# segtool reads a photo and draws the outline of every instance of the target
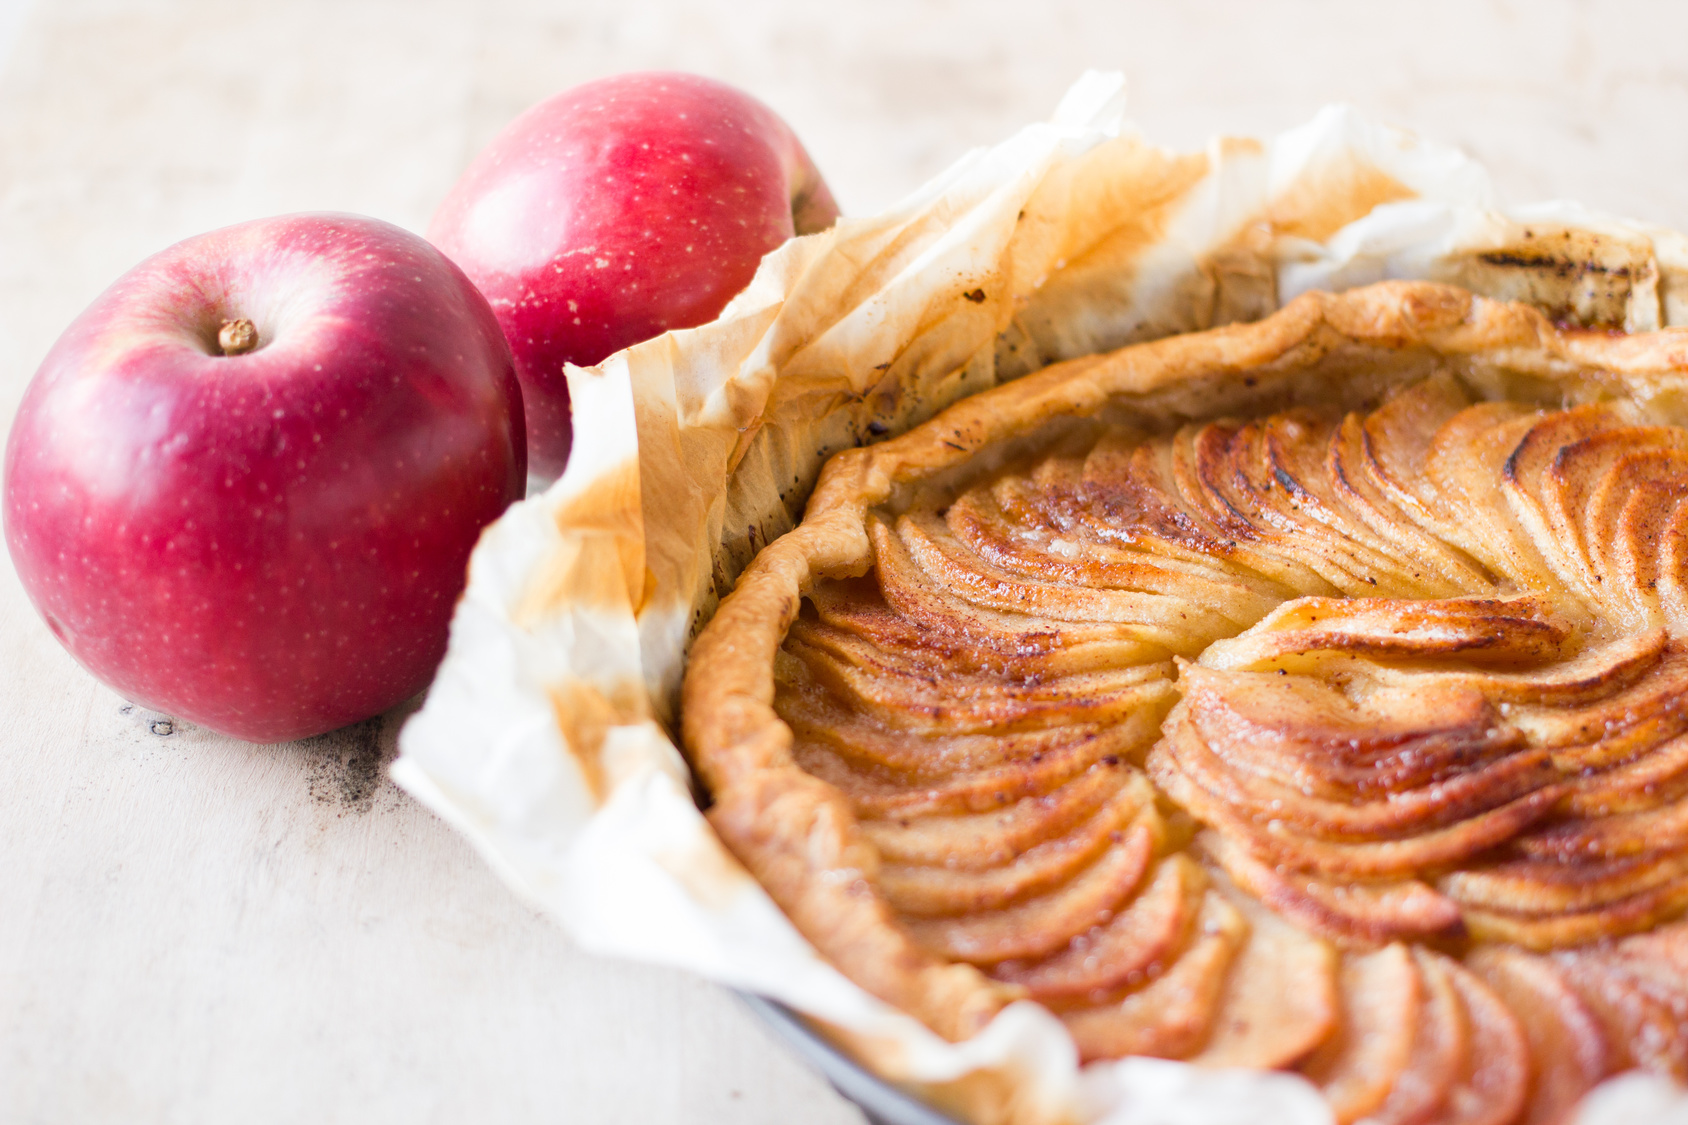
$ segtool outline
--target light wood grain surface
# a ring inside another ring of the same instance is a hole
[[[0,0],[0,417],[9,418],[33,369],[67,322],[127,266],[176,239],[228,222],[301,208],[363,211],[418,230],[472,153],[523,107],[573,82],[629,68],[686,68],[737,82],[770,102],[799,129],[848,212],[874,211],[962,154],[1046,113],[1085,66],[1119,67],[1130,76],[1136,115],[1149,137],[1186,147],[1217,131],[1260,134],[1295,125],[1333,99],[1463,147],[1488,163],[1506,200],[1572,197],[1599,208],[1688,230],[1688,6],[1662,2],[1174,3],[863,0],[848,5],[749,0],[444,2],[438,1]],[[768,1036],[728,993],[677,973],[590,958],[503,888],[462,842],[384,778],[402,713],[300,745],[249,747],[129,707],[61,653],[4,566],[0,605],[0,1122],[720,1122],[859,1122],[861,1117]]]

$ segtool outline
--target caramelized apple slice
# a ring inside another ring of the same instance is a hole
[[[1594,566],[1582,537],[1581,517],[1586,507],[1587,474],[1599,469],[1578,463],[1588,459],[1580,453],[1610,446],[1611,431],[1622,426],[1626,420],[1615,406],[1597,402],[1543,415],[1523,434],[1502,467],[1503,493],[1510,511],[1562,583],[1594,607],[1603,601]]]
[[[783,651],[776,658],[777,681],[774,708],[799,742],[815,742],[841,757],[867,777],[898,781],[915,788],[924,783],[999,767],[1023,768],[1036,773],[1070,748],[1089,749],[1091,762],[1101,755],[1128,753],[1139,744],[1124,736],[1135,726],[1132,721],[1108,726],[1079,723],[1011,733],[912,734],[845,707],[834,695],[815,682],[807,667]],[[1163,698],[1158,706],[1169,702],[1170,684],[1152,690]]]
[[[1456,904],[1418,880],[1406,879],[1375,883],[1322,880],[1265,863],[1249,853],[1244,843],[1218,832],[1206,831],[1197,836],[1196,846],[1230,875],[1240,887],[1285,917],[1314,932],[1336,939],[1365,943],[1387,941],[1400,937],[1420,937],[1454,930],[1462,919]]]
[[[1617,950],[1624,958],[1652,962],[1676,973],[1680,981],[1688,985],[1688,923],[1678,923],[1658,928],[1649,933],[1626,938],[1617,944]]]
[[[1607,643],[1592,645],[1570,660],[1533,671],[1427,671],[1381,665],[1366,670],[1370,679],[1422,692],[1438,685],[1469,687],[1495,703],[1569,705],[1598,700],[1636,683],[1652,669],[1665,653],[1668,639],[1664,629],[1642,631]]]
[[[879,885],[888,902],[902,914],[915,917],[945,916],[994,910],[1058,886],[1111,845],[1123,841],[1128,823],[1140,816],[1151,833],[1151,844],[1159,834],[1152,796],[1146,784],[1124,785],[1100,810],[1069,833],[1034,846],[1006,864],[990,870],[968,871],[942,866],[887,864],[879,869]]]
[[[1480,980],[1455,962],[1447,961],[1443,965],[1464,1008],[1469,1032],[1469,1042],[1459,1080],[1450,1090],[1440,1119],[1450,1125],[1508,1125],[1521,1114],[1529,1091],[1530,1055],[1518,1018]]]
[[[1656,427],[1641,431],[1632,429],[1619,432],[1632,440],[1602,452],[1599,465],[1587,467],[1601,474],[1586,499],[1582,517],[1582,537],[1606,603],[1622,616],[1627,628],[1654,628],[1667,623],[1657,594],[1658,540],[1671,512],[1688,496],[1688,434],[1673,428]]]
[[[1688,846],[1688,803],[1678,803],[1644,811],[1586,819],[1567,820],[1543,828],[1518,841],[1519,850],[1531,856],[1571,859],[1617,858],[1680,850]]]
[[[1440,890],[1466,907],[1533,915],[1562,916],[1618,903],[1626,899],[1688,878],[1688,853],[1667,853],[1610,859],[1579,856],[1513,859],[1450,873],[1439,881]]]
[[[1682,1081],[1688,1080],[1688,1047],[1681,1020],[1668,1003],[1638,986],[1628,975],[1610,970],[1599,953],[1574,951],[1556,955],[1558,967],[1567,981],[1606,1030],[1613,1051],[1610,1061],[1614,1072],[1636,1067]]]
[[[1199,506],[1188,503],[1179,491],[1175,478],[1173,441],[1165,439],[1137,444],[1124,434],[1110,434],[1102,438],[1083,461],[1082,475],[1074,484],[1079,502],[1070,510],[1074,519],[1093,539],[1126,544],[1153,551],[1156,555],[1244,572],[1265,581],[1267,591],[1287,592],[1298,588],[1281,572],[1275,574],[1269,557],[1254,558],[1211,521]],[[1005,503],[1011,498],[998,492]]]
[[[1000,611],[973,604],[933,584],[908,553],[900,537],[882,520],[873,520],[869,527],[875,554],[875,568],[884,601],[915,624],[945,635],[959,635],[986,640],[994,647],[1032,646],[1033,650],[1049,638],[1058,636],[1064,645],[1080,645],[1101,642],[1144,644],[1137,630],[1127,623],[1059,622],[1026,614]]]
[[[1226,767],[1191,723],[1179,723],[1154,752],[1168,756],[1196,784],[1242,813],[1280,826],[1280,832],[1333,841],[1381,841],[1421,835],[1474,817],[1548,785],[1559,777],[1546,750],[1526,750],[1420,788],[1376,795],[1372,800],[1333,800],[1307,795],[1300,789]],[[1246,746],[1233,749],[1232,759],[1246,752]]]
[[[1006,863],[1039,844],[1062,834],[1089,817],[1129,779],[1118,769],[1098,764],[1052,792],[1023,799],[1003,810],[985,813],[888,820],[864,819],[861,829],[887,863],[941,865],[956,870],[983,870]]]
[[[1364,418],[1352,413],[1344,419],[1330,445],[1326,467],[1332,489],[1407,568],[1406,573],[1412,581],[1412,597],[1449,597],[1459,595],[1491,595],[1496,591],[1493,577],[1468,555],[1431,534],[1403,508],[1398,493],[1381,480],[1369,451]]]
[[[843,790],[857,814],[869,818],[904,817],[997,811],[1022,799],[1049,793],[1088,771],[1100,767],[1121,768],[1154,737],[1160,710],[1145,710],[1113,728],[1074,727],[1009,736],[963,736],[957,739],[900,739],[906,751],[928,751],[933,772],[888,767],[864,756],[864,746],[847,742],[840,734],[860,734],[791,724],[795,734],[791,753],[802,767]]]
[[[859,768],[827,741],[816,737],[798,737],[791,752],[802,769],[840,789],[857,816],[872,818],[906,818],[999,810],[1023,799],[1048,793],[1093,768],[1125,769],[1126,756],[1152,739],[1157,725],[1154,714],[1142,713],[1110,730],[1082,729],[1076,732],[1061,731],[1062,741],[1028,746],[1025,738],[996,738],[1002,746],[995,764],[928,778]]]
[[[1209,561],[1197,562],[1099,541],[1081,533],[1025,527],[1009,523],[987,493],[977,489],[952,503],[943,519],[956,540],[991,565],[1022,578],[1039,578],[1072,587],[1141,591],[1184,599],[1223,615],[1229,630],[1246,627],[1270,610],[1282,596],[1278,590],[1260,579],[1225,569]]]
[[[1525,733],[1533,744],[1552,748],[1556,765],[1568,773],[1584,775],[1628,762],[1688,729],[1688,660],[1683,652],[1670,647],[1640,681],[1629,684],[1617,683],[1607,696],[1577,705],[1552,707],[1522,706],[1510,709],[1507,719]]]
[[[1614,902],[1580,911],[1549,914],[1507,912],[1466,907],[1462,912],[1470,935],[1483,940],[1513,943],[1538,951],[1581,945],[1616,936],[1636,933],[1678,916],[1688,909],[1688,880],[1677,879],[1663,885]]]
[[[1339,974],[1340,1014],[1336,1029],[1298,1068],[1321,1088],[1339,1124],[1348,1125],[1377,1111],[1410,1064],[1424,1000],[1423,988],[1415,959],[1406,947],[1396,942],[1370,954],[1349,953],[1343,957]]]
[[[1022,614],[1055,622],[1114,623],[1134,638],[1192,655],[1212,639],[1229,633],[1236,626],[1200,602],[1183,596],[1074,585],[1023,577],[1005,571],[968,550],[932,515],[907,515],[898,520],[895,530],[912,562],[921,570],[929,584],[965,599],[970,605],[1005,613]]]
[[[1229,970],[1239,948],[1248,936],[1248,925],[1240,913],[1215,892],[1208,891],[1192,943],[1166,971],[1147,986],[1109,1003],[1072,1009],[1059,1013],[1084,1060],[1140,1055],[1169,1058],[1185,1058],[1201,1049],[1209,1034]]]
[[[1566,591],[1563,581],[1543,556],[1530,531],[1520,524],[1502,494],[1502,473],[1512,453],[1541,416],[1511,403],[1487,403],[1467,408],[1444,424],[1434,436],[1424,469],[1443,517],[1436,531],[1482,563],[1491,572],[1510,580],[1517,588],[1546,594]]]
[[[1465,965],[1479,976],[1518,1019],[1529,1048],[1531,1063],[1530,1091],[1524,1125],[1560,1125],[1570,1117],[1583,1095],[1608,1073],[1609,1049],[1605,1030],[1549,960],[1505,946],[1482,946],[1471,954]]]
[[[1152,751],[1146,765],[1152,778],[1174,801],[1221,832],[1246,839],[1253,853],[1300,871],[1374,879],[1411,876],[1420,870],[1454,865],[1514,837],[1553,810],[1565,789],[1552,785],[1449,826],[1404,839],[1352,843],[1317,840],[1295,834],[1270,820],[1262,825],[1193,782],[1162,746]]]
[[[1077,645],[1065,645],[1057,635],[1046,635],[1041,642],[983,645],[975,638],[951,638],[947,644],[937,630],[912,628],[912,623],[883,609],[876,615],[863,611],[852,616],[834,611],[830,622],[817,613],[802,612],[789,631],[786,639],[825,651],[835,659],[862,667],[882,668],[893,674],[931,677],[936,673],[967,678],[1053,679],[1071,675],[1118,671],[1157,659],[1160,650],[1135,642],[1100,641]],[[887,618],[901,622],[901,630],[888,626]]]
[[[1126,717],[1164,690],[1165,668],[1154,663],[1056,678],[1050,681],[1019,680],[993,675],[952,676],[937,684],[930,670],[896,669],[883,664],[858,665],[797,638],[788,638],[784,651],[806,665],[811,676],[850,709],[898,729],[919,734],[951,734],[1030,730],[1061,724],[1114,722]]]
[[[1470,687],[1432,682],[1424,690],[1376,694],[1374,704],[1361,708],[1339,690],[1312,677],[1247,673],[1218,674],[1198,665],[1179,665],[1179,681],[1185,701],[1173,722],[1193,722],[1213,750],[1234,770],[1252,772],[1328,800],[1364,799],[1434,783],[1483,764],[1522,744],[1521,736],[1505,728],[1485,699]]]
[[[1601,496],[1602,510],[1589,516],[1590,521],[1599,520],[1599,528],[1591,527],[1590,536],[1596,544],[1609,540],[1593,536],[1610,536],[1607,563],[1614,575],[1606,580],[1616,583],[1644,617],[1643,627],[1666,625],[1674,635],[1681,636],[1683,622],[1672,618],[1660,593],[1660,550],[1668,528],[1688,497],[1688,488],[1680,481],[1668,482],[1644,479],[1628,489]],[[1609,508],[1619,506],[1614,522]]]
[[[1413,576],[1423,568],[1402,558],[1398,550],[1376,536],[1371,527],[1351,511],[1330,477],[1329,459],[1338,424],[1337,418],[1306,409],[1268,417],[1245,426],[1231,445],[1231,496],[1251,504],[1250,519],[1274,550],[1305,565],[1348,596],[1399,595],[1431,596],[1444,591]]]
[[[1261,543],[1283,558],[1295,561],[1350,597],[1376,592],[1380,576],[1393,590],[1399,573],[1392,557],[1372,549],[1365,526],[1348,520],[1335,501],[1323,501],[1310,488],[1329,494],[1322,484],[1324,457],[1333,423],[1301,411],[1245,424],[1224,445],[1224,460],[1203,476],[1216,501],[1243,516]],[[1363,538],[1355,539],[1348,531],[1357,531]],[[1310,471],[1301,470],[1304,459]]]
[[[871,578],[818,582],[793,629],[805,637],[808,611],[812,609],[816,624],[866,641],[886,653],[925,663],[932,669],[967,673],[990,672],[1022,676],[1063,675],[1122,667],[1159,658],[1159,650],[1106,627],[1065,628],[1059,631],[1036,628],[1035,623],[1009,618],[1018,631],[993,632],[951,627],[951,622],[909,617],[887,605],[877,584]]]
[[[1569,635],[1565,627],[1551,619],[1542,600],[1532,597],[1509,598],[1459,598],[1430,601],[1372,598],[1302,598],[1283,604],[1242,635],[1210,645],[1199,658],[1203,667],[1233,671],[1301,670],[1286,657],[1325,652],[1402,659],[1456,658],[1464,662],[1527,668],[1562,658]]]
[[[1380,1125],[1419,1125],[1443,1120],[1438,1111],[1445,1109],[1449,1095],[1463,1076],[1471,1047],[1471,1031],[1462,997],[1453,982],[1448,959],[1416,947],[1412,953],[1419,975],[1423,998],[1406,1067],[1396,1077],[1383,1102],[1365,1118]]]
[[[1105,850],[1097,860],[1062,887],[1043,896],[983,914],[953,918],[905,920],[905,928],[917,944],[950,959],[987,965],[1005,961],[1041,958],[1065,947],[1078,935],[1107,922],[1140,883],[1150,863],[1154,847],[1154,832],[1141,822],[1125,832],[1120,843]]]
[[[1039,962],[1005,962],[992,967],[992,977],[1022,987],[1035,999],[1072,1001],[1094,994],[1136,987],[1159,975],[1184,945],[1203,903],[1207,880],[1200,867],[1183,855],[1172,855],[1158,865],[1151,881],[1133,901],[1106,923],[1074,938],[1067,948]]]
[[[1666,803],[1675,803],[1688,793],[1688,736],[1677,736],[1628,763],[1593,775],[1578,778],[1575,787],[1565,800],[1565,811],[1577,817],[1602,817],[1657,808]]]
[[[1204,1048],[1188,1060],[1200,1066],[1265,1069],[1288,1066],[1309,1052],[1330,1034],[1337,1018],[1336,957],[1332,946],[1293,927],[1232,886],[1223,876],[1215,877],[1216,887],[1242,914],[1250,926],[1248,939],[1232,965]]]
[[[1447,423],[1471,404],[1471,398],[1452,376],[1444,372],[1393,392],[1380,407],[1365,416],[1361,426],[1366,469],[1371,480],[1398,508],[1430,533],[1435,542],[1446,544],[1454,542],[1446,532],[1452,514],[1429,480],[1427,470],[1435,438]]]
[[[1231,558],[1298,594],[1338,594],[1342,589],[1309,565],[1274,548],[1274,536],[1266,536],[1229,495],[1230,447],[1242,427],[1227,423],[1214,423],[1180,429],[1168,447],[1162,443],[1141,447],[1132,458],[1132,470],[1142,478],[1174,491],[1181,508],[1197,514],[1201,523],[1213,528],[1213,553]],[[1156,456],[1164,448],[1164,458]]]
[[[1675,636],[1688,635],[1688,503],[1677,505],[1666,521],[1663,532],[1658,540],[1657,591],[1666,620]]]

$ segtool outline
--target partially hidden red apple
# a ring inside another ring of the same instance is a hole
[[[444,653],[450,616],[478,533],[525,489],[526,460],[520,391],[507,347],[487,302],[455,266],[425,241],[388,223],[322,213],[256,221],[191,238],[145,261],[111,287],[64,332],[26,391],[6,448],[3,514],[7,544],[24,587],[57,638],[94,675],[135,702],[252,741],[280,741],[322,732],[378,713],[421,690]]]
[[[464,269],[490,300],[513,350],[525,397],[530,459],[536,475],[555,477],[566,462],[572,436],[564,364],[593,365],[618,350],[666,331],[709,322],[751,280],[762,257],[794,235],[830,227],[839,211],[828,189],[794,132],[767,106],[731,86],[689,74],[650,72],[620,75],[580,85],[526,111],[480,153],[435,213],[428,237]]]

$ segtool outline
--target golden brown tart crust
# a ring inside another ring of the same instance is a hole
[[[694,646],[682,697],[685,745],[711,797],[710,822],[818,949],[856,982],[952,1039],[970,1036],[1009,1000],[1031,996],[1058,1013],[1086,1059],[1144,1053],[1217,1065],[1297,1067],[1323,1088],[1340,1120],[1496,1122],[1557,1120],[1601,1076],[1633,1065],[1688,1077],[1688,858],[1688,335],[1560,332],[1533,310],[1426,283],[1387,283],[1340,295],[1308,294],[1264,321],[1159,341],[1062,364],[962,402],[905,436],[832,459],[799,527],[758,555]]]

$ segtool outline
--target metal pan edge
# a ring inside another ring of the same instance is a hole
[[[738,992],[740,999],[781,1039],[824,1076],[839,1093],[862,1109],[872,1125],[962,1125],[955,1120],[892,1086],[866,1070],[815,1031],[792,1010],[779,1002],[750,993]]]

